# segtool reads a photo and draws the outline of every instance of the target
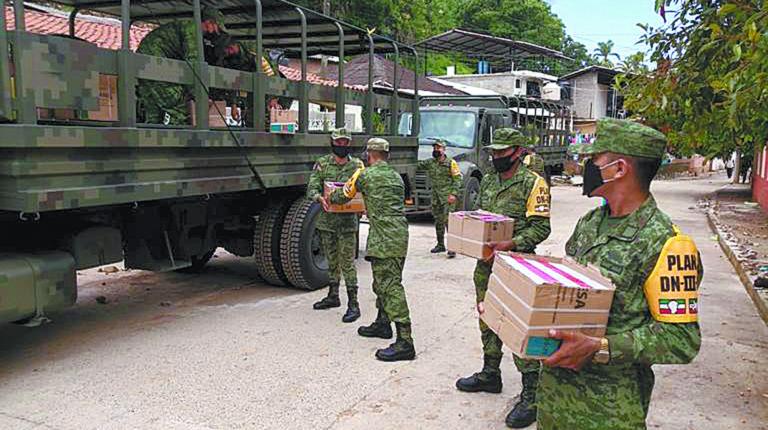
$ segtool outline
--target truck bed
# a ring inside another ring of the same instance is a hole
[[[0,206],[0,210],[31,213],[92,207],[220,193],[230,193],[261,189],[261,185],[248,167],[246,156],[257,171],[264,186],[269,189],[305,185],[316,158],[329,152],[328,136],[323,134],[277,135],[264,132],[235,131],[243,149],[237,146],[228,131],[220,130],[159,129],[38,125],[0,125]],[[416,143],[410,138],[388,137],[393,147],[392,163],[400,172],[415,176]],[[367,136],[356,136],[353,143],[357,153],[362,153]]]

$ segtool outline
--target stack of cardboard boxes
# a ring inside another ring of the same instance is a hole
[[[498,253],[495,258],[493,270],[484,302],[484,312],[480,317],[516,355],[521,357],[538,359],[547,357],[558,349],[559,341],[549,337],[549,329],[576,331],[589,336],[602,337],[605,333],[615,289],[609,280],[603,277],[597,269],[580,265],[568,259],[511,253]]]
[[[462,255],[478,259],[488,259],[493,252],[488,243],[510,240],[514,232],[514,219],[484,211],[466,211],[464,212],[454,212],[449,215],[447,238],[447,249]]]
[[[481,318],[516,355],[525,358],[542,359],[554,353],[559,347],[559,341],[549,337],[550,329],[576,331],[591,336],[604,336],[615,289],[609,280],[602,276],[598,270],[580,265],[573,260],[505,252],[497,252],[494,259],[493,268],[484,303],[484,311]],[[489,243],[511,240],[514,234],[514,220],[505,216],[482,211],[456,212],[449,215],[447,240],[448,250],[477,259],[487,260],[494,252]]]

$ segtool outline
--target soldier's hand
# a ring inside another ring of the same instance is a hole
[[[489,245],[494,251],[512,251],[516,249],[516,245],[514,241],[510,240],[508,241],[490,242]]]
[[[479,302],[476,307],[479,314],[482,315],[485,311],[484,306],[484,302]]]
[[[600,350],[600,338],[587,336],[581,333],[572,331],[550,330],[548,337],[563,340],[560,348],[542,363],[549,367],[560,367],[578,371],[591,360],[595,353]]]
[[[326,198],[322,196],[321,195],[318,199],[322,207],[325,212],[328,212],[330,208],[330,205]]]
[[[457,200],[456,196],[451,194],[451,195],[448,196],[447,201],[450,204],[454,204]]]

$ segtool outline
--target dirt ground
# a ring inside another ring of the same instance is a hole
[[[499,395],[459,393],[454,387],[455,379],[479,370],[482,356],[472,282],[473,260],[461,257],[451,260],[428,252],[434,244],[434,227],[426,221],[416,221],[410,225],[410,250],[403,277],[412,314],[417,357],[412,363],[380,363],[373,358],[374,351],[388,342],[357,337],[356,326],[369,323],[375,315],[369,263],[358,260],[363,318],[356,324],[341,324],[343,309],[315,312],[311,305],[325,294],[263,285],[249,259],[239,259],[221,250],[206,272],[196,276],[174,273],[84,271],[80,275],[80,297],[75,307],[50,316],[53,323],[34,329],[11,325],[0,325],[0,430],[201,429],[504,429],[503,420],[520,389],[520,378],[508,356],[502,362],[504,389]],[[725,184],[724,177],[704,180],[658,182],[653,188],[660,207],[698,243],[706,273],[701,289],[702,350],[690,366],[655,366],[656,384],[648,420],[649,429],[725,429],[768,430],[768,332],[712,234],[696,202]],[[583,197],[577,187],[553,188],[553,233],[538,252],[559,256],[578,218],[598,202]]]
[[[704,210],[712,210],[716,224],[727,244],[732,250],[750,277],[754,279],[763,278],[755,284],[758,293],[764,301],[768,302],[768,270],[768,218],[763,209],[751,200],[751,191],[749,185],[743,184],[728,184],[698,203],[698,207]]]

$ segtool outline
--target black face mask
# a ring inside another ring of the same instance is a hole
[[[432,153],[433,158],[438,159],[442,156],[442,152],[434,150]]]
[[[508,171],[513,168],[519,159],[520,158],[515,156],[511,155],[507,157],[495,158],[492,159],[493,165],[497,173],[503,173]]]
[[[600,168],[594,164],[592,160],[587,160],[584,166],[583,179],[583,195],[590,197],[592,197],[592,193],[604,184]]]
[[[344,158],[348,156],[350,152],[351,148],[348,146],[342,146],[332,145],[332,150],[333,154],[337,156],[337,157]]]
[[[605,184],[614,180],[612,179],[604,180],[601,173],[602,169],[606,168],[617,163],[619,160],[614,161],[601,167],[597,166],[592,160],[587,160],[584,167],[583,180],[583,194],[589,197],[593,197],[593,193],[599,188]]]

